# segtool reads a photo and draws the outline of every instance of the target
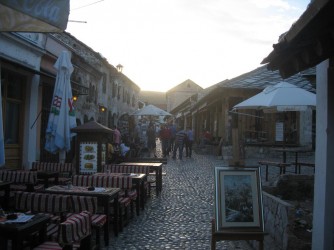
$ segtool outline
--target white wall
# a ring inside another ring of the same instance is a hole
[[[333,197],[334,189],[334,121],[334,98],[331,96],[334,92],[334,73],[332,67],[331,72],[332,78],[329,77],[330,73],[329,62],[331,60],[326,60],[317,66],[317,106],[316,129],[316,147],[314,199],[313,219],[312,242],[312,250],[333,250],[334,218],[334,201]]]

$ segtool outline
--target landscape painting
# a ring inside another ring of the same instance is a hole
[[[236,229],[241,228],[262,229],[262,202],[260,189],[261,189],[259,174],[259,168],[239,168],[221,167],[216,169],[215,173],[216,175],[216,207],[215,205],[216,212],[217,230],[221,229],[232,228]]]

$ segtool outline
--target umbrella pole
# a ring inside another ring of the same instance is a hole
[[[66,155],[66,151],[64,150],[60,150],[59,153],[59,162],[61,163],[65,163]]]

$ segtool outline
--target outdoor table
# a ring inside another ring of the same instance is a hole
[[[135,186],[137,193],[139,201],[140,202],[136,202],[136,212],[139,217],[140,214],[140,206],[144,211],[144,203],[145,199],[144,195],[145,195],[144,189],[145,189],[144,185],[144,181],[146,177],[146,174],[137,174],[119,173],[95,173],[94,175],[98,176],[101,175],[123,176],[130,176],[132,180],[132,185]]]
[[[23,249],[23,241],[28,238],[32,234],[39,231],[39,243],[45,242],[46,238],[46,234],[47,224],[50,220],[50,216],[46,214],[35,214],[30,220],[26,222],[14,223],[10,223],[0,222],[0,240],[1,238],[0,248],[5,250],[8,246],[7,247],[9,238],[12,242],[12,250],[19,250]]]
[[[149,166],[149,167],[151,171],[155,171],[156,177],[156,192],[158,196],[161,191],[162,191],[162,167],[163,163],[158,163],[140,162],[123,162],[118,164],[119,165],[139,166]]]
[[[38,179],[42,179],[44,184],[44,187],[47,188],[49,187],[49,179],[54,178],[55,180],[55,184],[58,185],[59,172],[53,171],[49,172],[51,171],[37,171],[37,177]]]
[[[289,153],[294,153],[295,155],[295,174],[297,174],[298,158],[299,153],[303,153],[312,152],[314,151],[312,149],[296,147],[293,147],[289,148],[273,148],[274,151],[282,152],[283,156],[283,163],[286,163],[286,154]]]
[[[10,196],[10,186],[12,183],[13,182],[5,181],[1,181],[0,179],[0,190],[4,190],[4,194],[3,198],[4,196],[3,203],[3,209],[8,209],[9,200]]]
[[[69,187],[60,185],[56,185],[51,187],[50,187],[43,191],[47,193],[62,194],[72,195],[85,196],[90,196],[97,197],[98,201],[103,205],[104,209],[104,213],[107,217],[107,223],[105,223],[104,236],[105,240],[109,245],[109,223],[110,219],[109,202],[113,200],[115,216],[115,221],[114,228],[115,236],[118,236],[118,208],[119,210],[118,203],[118,196],[121,188],[95,188],[97,189],[89,192],[88,187],[74,186]]]

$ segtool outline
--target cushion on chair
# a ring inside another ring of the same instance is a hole
[[[71,195],[70,198],[70,211],[74,213],[76,213],[87,210],[88,211],[91,213],[96,213],[97,209],[97,198],[95,197],[89,196],[85,196]]]
[[[47,239],[52,241],[56,241],[58,237],[58,234],[59,224],[51,223],[47,225],[47,232],[46,230]]]
[[[120,197],[118,201],[121,206],[129,206],[131,202],[131,199],[127,197]]]
[[[128,190],[127,195],[131,200],[136,200],[137,198],[137,190]]]
[[[71,203],[70,208],[71,206],[71,212],[77,213],[83,211],[89,211],[92,215],[92,226],[100,227],[104,225],[105,224],[107,220],[107,216],[103,214],[96,214],[97,208],[98,208],[97,199],[96,197],[86,196],[78,196],[72,195],[70,198]]]
[[[59,242],[47,241],[34,248],[32,249],[35,250],[60,250],[64,249],[57,243]]]
[[[28,208],[34,212],[39,212],[56,213],[67,212],[68,210],[68,202],[69,196],[67,195],[60,195],[41,193],[30,193],[32,194],[28,196],[27,200],[27,204]]]
[[[65,221],[59,225],[59,244],[62,246],[71,245],[81,240],[90,235],[91,235],[91,215],[88,211],[84,211],[79,214],[74,214],[71,216]]]
[[[62,250],[66,246],[72,246],[77,249],[79,246],[76,244],[85,238],[91,235],[91,217],[90,212],[84,211],[79,214],[74,214],[65,221],[57,226],[58,236],[58,242],[53,242],[47,241],[34,248],[34,250]],[[55,232],[55,227],[48,228],[48,232]]]
[[[107,221],[107,216],[104,214],[93,214],[92,217],[92,226],[95,227],[100,227],[104,226]]]

